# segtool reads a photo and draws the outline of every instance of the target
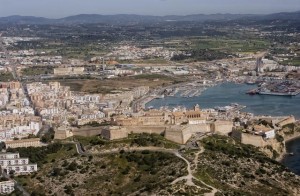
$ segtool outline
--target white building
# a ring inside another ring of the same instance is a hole
[[[189,119],[188,122],[188,124],[193,125],[201,124],[205,124],[206,123],[206,119]]]
[[[0,166],[2,167],[6,167],[12,165],[19,165],[23,164],[24,165],[29,163],[29,159],[27,158],[15,158],[13,159],[1,159],[0,162]]]
[[[14,181],[10,180],[11,181],[6,181],[0,182],[0,194],[9,194],[15,190],[14,187],[15,183],[14,185]]]
[[[21,115],[28,114],[34,115],[34,109],[30,107],[26,106],[28,107],[18,108],[14,108],[12,111],[13,114],[17,114]]]
[[[254,128],[254,132],[256,135],[260,135],[266,139],[271,139],[275,137],[275,130],[271,128],[263,126],[264,125],[255,125]]]
[[[263,136],[267,139],[270,139],[275,137],[275,131],[276,130],[272,129],[268,131],[265,131]]]
[[[37,170],[37,164],[26,164],[22,165],[12,165],[8,166],[5,168],[8,175],[11,171],[14,171],[15,174],[19,174],[23,175],[33,173],[31,172],[36,172]]]
[[[1,153],[0,156],[0,164],[2,172],[6,172],[8,174],[12,171],[14,171],[14,174],[28,174],[37,171],[37,164],[30,164],[28,158],[20,158],[19,153]]]
[[[0,160],[5,159],[15,159],[20,158],[19,153],[0,153]]]
[[[25,137],[31,134],[35,135],[39,132],[40,128],[40,124],[39,122],[35,122],[31,121],[28,126],[17,126],[12,128],[8,131],[6,131],[10,133],[6,133],[7,137],[8,135],[12,136],[21,138],[24,137]]]

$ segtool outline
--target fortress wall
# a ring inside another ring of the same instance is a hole
[[[127,138],[128,136],[128,130],[127,132],[126,128],[116,127],[114,128],[105,129],[103,130],[101,135],[105,138],[109,140],[114,140],[118,139]]]
[[[73,130],[73,135],[84,136],[86,137],[100,135],[102,133],[103,129],[104,128],[98,127],[96,128],[85,128],[77,129]]]
[[[190,133],[195,134],[193,133],[202,132],[209,132],[211,131],[211,127],[210,124],[206,123],[205,124],[189,125],[188,125],[186,129],[188,129]]]
[[[191,132],[190,128],[185,128],[187,129],[182,130],[182,141],[184,145],[191,137],[193,133]]]
[[[214,128],[212,128],[215,133],[228,136],[229,133],[232,132],[233,126],[233,122],[231,121],[218,121],[214,122],[212,126]]]
[[[165,138],[168,140],[175,142],[176,143],[183,144],[187,141],[185,141],[187,136],[184,137],[186,138],[183,137],[182,130],[175,130],[170,129],[166,130],[165,134]]]
[[[294,116],[291,116],[277,123],[277,125],[281,127],[288,124],[295,123],[296,121]]]
[[[233,130],[231,134],[231,137],[240,142],[241,142],[242,138],[242,132],[237,130]]]
[[[263,147],[267,144],[266,143],[262,138],[261,136],[253,135],[245,133],[242,133],[241,138],[241,143],[245,144],[249,144],[257,147]]]
[[[73,133],[68,130],[64,131],[55,131],[54,139],[63,140],[69,137],[72,137],[73,135]]]
[[[126,128],[128,133],[135,133],[137,134],[142,133],[146,133],[153,134],[151,133],[161,134],[165,132],[166,128],[165,126],[129,126],[127,127]]]

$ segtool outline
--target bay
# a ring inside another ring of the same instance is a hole
[[[256,87],[255,85],[240,84],[230,83],[223,83],[205,90],[200,96],[188,98],[182,97],[178,95],[171,97],[166,97],[162,99],[155,99],[150,102],[146,104],[146,107],[152,106],[155,108],[159,108],[163,106],[167,106],[171,108],[179,106],[184,106],[191,109],[194,105],[199,104],[201,108],[213,108],[217,106],[226,106],[232,103],[237,103],[241,105],[245,105],[246,107],[243,111],[254,113],[256,115],[286,116],[290,115],[294,115],[298,120],[300,117],[300,96],[281,96],[259,95],[249,95],[245,93],[248,91]]]
[[[191,109],[194,105],[199,104],[201,108],[213,108],[217,106],[226,106],[232,103],[238,103],[247,107],[242,111],[250,112],[256,115],[286,116],[290,115],[294,115],[296,119],[300,119],[300,95],[295,96],[291,97],[287,96],[254,95],[249,95],[245,93],[248,91],[256,87],[257,86],[244,84],[224,83],[210,88],[203,92],[201,96],[188,98],[181,97],[177,95],[173,97],[166,97],[162,99],[155,99],[148,103],[146,107],[152,106],[155,108],[159,108],[163,106],[167,106],[171,108],[179,106],[184,106]],[[297,138],[286,143],[287,152],[295,154],[292,156],[286,155],[282,162],[282,163],[292,171],[296,174],[300,175],[300,138]]]

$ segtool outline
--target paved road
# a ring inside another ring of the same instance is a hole
[[[78,154],[82,155],[86,154],[86,153],[81,144],[82,143],[76,142],[75,143],[76,149]]]

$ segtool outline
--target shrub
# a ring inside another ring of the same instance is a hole
[[[74,161],[65,169],[72,171],[75,171],[77,168],[78,164]]]
[[[278,134],[276,134],[275,137],[278,142],[283,142],[284,140],[283,136],[282,136]]]

